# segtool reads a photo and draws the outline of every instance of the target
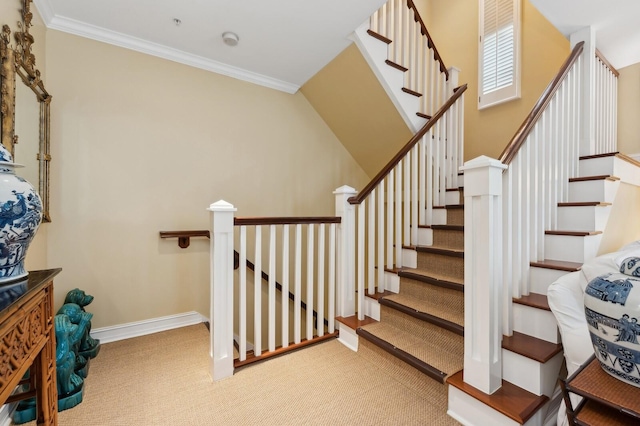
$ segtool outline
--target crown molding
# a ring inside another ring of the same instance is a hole
[[[292,94],[296,93],[299,89],[299,85],[276,79],[216,61],[134,37],[88,24],[68,18],[55,15],[49,0],[33,0],[47,28],[56,30],[102,42],[154,56],[237,79],[262,86]]]

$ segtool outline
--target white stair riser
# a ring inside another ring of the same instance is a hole
[[[385,271],[385,289],[392,292],[397,293],[399,293],[400,282],[400,278],[397,273],[393,273],[391,272]]]
[[[369,317],[376,320],[376,321],[380,321],[380,306],[377,300],[370,297],[365,296],[364,301],[365,302],[364,307],[364,314]]]
[[[336,323],[339,333],[338,340],[347,347],[353,351],[357,352],[358,348],[358,340],[359,338],[355,331],[351,328],[342,323],[337,321]]]
[[[530,267],[530,291],[536,293],[546,295],[549,286],[553,283],[559,278],[568,273],[565,271],[545,268],[535,267]]]
[[[404,267],[413,268],[417,268],[417,250],[403,248],[402,253],[402,266]]]
[[[614,175],[614,161],[615,157],[611,156],[607,157],[602,157],[586,159],[579,162],[579,167],[578,176],[581,177],[597,176],[606,175]]]
[[[503,372],[503,379],[517,386],[537,395],[544,395],[551,397],[554,392],[563,358],[563,353],[556,354],[553,358],[545,363],[541,363],[537,361],[515,353],[505,349],[502,350]]]
[[[602,236],[602,234],[582,236],[556,235],[545,235],[544,243],[546,259],[559,260],[583,263],[596,257]]]
[[[487,405],[470,395],[460,390],[453,386],[448,385],[448,409],[447,414],[465,426],[477,426],[481,425],[502,426],[519,426],[520,424],[503,414]],[[537,411],[523,426],[542,426],[544,420],[543,413],[546,413],[546,406]]]
[[[573,206],[569,207],[559,207],[557,219],[558,229],[569,231],[594,231],[592,230],[604,231],[611,210],[611,206]]]
[[[440,209],[433,209],[433,217],[432,215],[434,225],[443,225],[447,224],[447,210],[443,208],[438,208]]]
[[[585,181],[569,182],[569,202],[590,202],[594,201],[607,202],[611,203],[615,197],[616,192],[619,185],[619,181],[615,181],[602,179],[602,180]]]
[[[513,312],[514,320],[513,329],[518,332],[532,336],[552,343],[560,343],[561,341],[555,317],[551,311],[536,308],[516,303],[513,303]]]
[[[429,228],[419,228],[418,233],[418,245],[425,246],[429,246],[433,245],[433,230]]]
[[[453,205],[462,204],[461,199],[460,192],[458,191],[447,191],[445,197],[445,204],[448,205]]]
[[[368,26],[368,20],[354,32],[353,39],[365,59],[403,118],[406,124],[414,131],[418,131],[425,123],[424,119],[415,114],[419,111],[420,103],[420,98],[403,92],[405,73],[386,64],[388,45],[367,34]]]

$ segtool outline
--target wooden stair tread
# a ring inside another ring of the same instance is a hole
[[[618,177],[613,176],[609,175],[598,175],[596,176],[578,177],[569,179],[569,182],[593,181],[598,180],[605,180],[616,181],[621,179]]]
[[[409,71],[407,70],[409,69],[405,67],[388,59],[384,62],[388,65],[394,68],[403,72]]]
[[[446,204],[448,205],[437,206],[433,206],[434,209],[462,209],[464,208],[464,204]]]
[[[599,201],[594,201],[590,202],[562,202],[558,203],[558,207],[580,207],[601,206],[608,206],[612,205],[611,203]]]
[[[431,229],[437,230],[458,231],[464,231],[464,225],[431,225]]]
[[[367,32],[369,35],[387,44],[389,44],[393,41],[392,40],[384,36],[369,29]]]
[[[343,317],[339,316],[335,318],[337,321],[355,330],[360,327],[373,323],[377,322],[375,319],[365,316],[364,320],[359,320],[357,315],[347,317]]]
[[[569,231],[553,230],[544,231],[546,235],[572,236],[580,236],[580,237],[596,235],[602,234],[602,231]]]
[[[464,258],[464,249],[443,248],[431,246],[417,246],[416,251],[424,253],[428,253],[437,254],[454,257]]]
[[[512,336],[503,336],[502,343],[502,348],[542,363],[546,362],[562,351],[562,345],[549,342],[521,333],[514,331]]]
[[[412,95],[416,97],[422,97],[422,94],[418,92],[408,88],[404,87],[401,90],[405,93]]]
[[[384,290],[383,292],[378,292],[377,288],[376,287],[376,291],[372,294],[367,291],[365,291],[365,296],[373,299],[378,300],[382,297],[383,297],[395,294],[395,293],[388,290]]]
[[[417,112],[416,115],[422,118],[429,120],[433,117],[432,116],[419,112]]]
[[[463,381],[463,370],[447,378],[447,383],[466,393],[520,424],[525,424],[549,399],[546,395],[538,396],[508,382],[502,380],[502,387],[492,394],[488,395]]]
[[[434,333],[432,338],[420,338],[405,330],[381,322],[357,329],[355,333],[384,349],[430,377],[442,383],[447,377],[460,369],[463,364],[464,341],[462,337],[453,342],[448,342],[446,349],[442,347],[438,334]]]
[[[619,154],[619,152],[611,152],[609,153],[595,154],[593,155],[581,156],[580,155],[579,160],[593,159],[597,158],[601,158],[615,156]]]
[[[550,309],[548,302],[547,296],[542,294],[534,293],[530,293],[529,295],[518,298],[514,298],[513,301],[515,303],[549,311]]]
[[[461,291],[464,291],[464,284],[462,280],[457,280],[453,277],[442,274],[438,274],[418,269],[410,268],[404,268],[397,273],[402,278],[406,278],[415,280],[442,287],[449,288]]]
[[[546,259],[545,260],[529,263],[533,267],[537,267],[541,268],[558,270],[562,271],[573,272],[580,270],[583,263],[554,260],[550,260]]]
[[[584,400],[584,405],[580,411],[574,418],[581,423],[578,424],[593,426],[604,425],[611,426],[628,426],[637,420],[632,417],[606,405],[598,403],[592,400]]]
[[[378,300],[380,304],[391,308],[417,319],[433,324],[457,334],[463,335],[464,331],[464,312],[461,317],[443,308],[437,304],[427,302],[403,296],[400,294],[395,294]]]

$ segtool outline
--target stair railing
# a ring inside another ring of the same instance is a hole
[[[568,179],[577,175],[582,123],[582,78],[585,61],[583,51],[584,42],[580,42],[575,47],[556,76],[547,87],[497,161],[486,157],[469,161],[465,165],[465,269],[465,321],[474,321],[474,327],[465,328],[465,382],[489,394],[500,388],[502,375],[501,352],[502,335],[513,335],[513,299],[530,294],[529,271],[531,262],[545,259],[544,231],[556,229],[557,204],[568,199]]]
[[[601,52],[596,49],[595,54],[596,59],[595,64],[595,129],[595,154],[609,153],[617,151],[617,97],[618,91],[617,87],[619,72],[609,63]]]
[[[354,280],[357,284],[357,300],[355,308],[359,319],[364,319],[365,311],[364,302],[365,292],[372,294],[385,291],[388,286],[385,271],[403,267],[403,246],[419,245],[419,227],[439,223],[434,213],[434,206],[445,206],[445,196],[447,188],[456,188],[460,186],[458,173],[463,161],[463,117],[465,84],[455,90],[452,96],[371,181],[360,193],[348,198],[349,205],[356,207],[354,212],[347,206],[341,208],[343,212],[351,211],[352,218],[343,216],[343,224],[353,223],[354,234],[343,241],[346,247],[344,263],[348,265],[353,264],[353,268],[346,267],[346,280]],[[348,243],[351,237],[355,243]],[[421,242],[426,245],[431,242]]]
[[[404,91],[421,96],[420,115],[431,117],[446,101],[450,95],[452,87],[448,87],[449,73],[413,1],[409,0],[390,0],[370,17],[370,31],[389,40],[388,63],[401,69],[406,70]]]
[[[208,208],[212,212],[211,245],[211,376],[216,380],[231,376],[236,368],[336,336],[335,325],[337,225],[341,222],[341,217],[301,217],[235,218],[233,206],[221,200]],[[238,248],[238,265],[248,264],[247,257],[253,258],[253,286],[247,274],[247,268],[241,267],[234,274],[234,246]],[[267,277],[266,295],[263,295],[263,279]],[[280,298],[276,294],[276,288],[280,283],[281,289]],[[237,360],[234,353],[234,342],[237,342]],[[256,273],[265,270],[266,274]]]

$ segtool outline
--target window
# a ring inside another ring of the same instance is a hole
[[[520,97],[520,0],[479,0],[479,91],[478,108],[481,109]]]

